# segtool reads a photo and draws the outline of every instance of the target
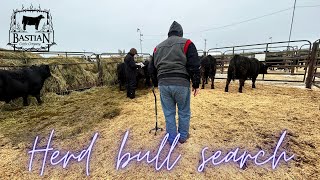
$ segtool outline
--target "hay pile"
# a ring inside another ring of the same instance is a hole
[[[84,92],[75,92],[68,96],[46,95],[44,106],[33,105],[19,110],[12,111],[2,110],[0,115],[0,174],[5,179],[10,179],[14,177],[28,179],[40,179],[39,172],[42,157],[38,155],[31,173],[26,170],[29,159],[27,152],[31,147],[36,134],[42,138],[42,145],[44,146],[51,129],[55,128],[55,137],[52,143],[55,148],[80,152],[82,148],[87,146],[95,132],[99,132],[99,137],[95,145],[90,164],[90,178],[95,179],[215,179],[317,179],[320,175],[320,133],[320,113],[319,109],[320,91],[314,91],[296,88],[274,86],[257,83],[257,90],[249,88],[252,83],[247,82],[243,94],[237,93],[238,83],[231,83],[229,93],[223,93],[225,81],[217,81],[215,90],[208,89],[202,90],[199,96],[191,99],[192,116],[190,130],[191,136],[187,143],[178,146],[173,153],[173,158],[182,153],[182,157],[173,170],[169,172],[165,170],[155,171],[154,166],[143,163],[132,163],[123,170],[115,171],[117,154],[121,141],[126,130],[130,130],[129,136],[125,151],[136,152],[150,150],[154,155],[165,132],[155,136],[148,131],[154,127],[154,98],[152,92],[145,90],[137,92],[138,98],[134,100],[125,99],[125,93],[105,87],[92,89]],[[209,165],[202,174],[197,172],[202,148],[209,147],[210,151],[229,150],[239,147],[243,150],[255,152],[261,149],[272,152],[283,130],[289,131],[281,149],[294,154],[295,158],[287,164],[282,162],[276,170],[272,170],[270,163],[258,167],[249,162],[246,169],[242,170],[235,164],[225,164],[215,167]],[[67,169],[46,166],[44,178],[63,179],[85,179],[85,163],[70,163]],[[164,119],[160,104],[158,103],[160,127],[165,127]],[[165,151],[170,148],[167,144]],[[157,90],[157,98],[159,94]]]
[[[66,92],[71,90],[84,89],[91,87],[96,86],[98,81],[98,71],[96,63],[84,64],[75,64],[78,63],[89,63],[84,60],[79,58],[64,58],[60,60],[46,60],[50,66],[52,76],[45,82],[44,91],[47,92]],[[38,59],[34,64],[39,63]],[[65,65],[60,65],[62,64],[67,64]],[[71,65],[66,65],[68,64],[73,64]],[[41,63],[45,63],[42,61]]]
[[[46,58],[42,57],[37,54],[25,52],[8,52],[0,51],[0,66],[27,66],[45,64],[51,65],[50,66],[52,76],[46,81],[42,92],[56,92],[60,93],[67,92],[72,90],[85,89],[93,87],[98,84],[98,66],[96,62],[89,62],[83,58],[77,57],[71,57],[67,58],[64,56],[58,56]],[[111,85],[116,83],[116,71],[117,63],[121,62],[123,59],[115,58],[105,58],[101,60],[103,72],[102,80],[103,84],[107,85]],[[13,68],[1,68],[4,69],[15,69]]]
[[[104,85],[115,85],[113,84],[117,83],[117,65],[122,62],[123,62],[123,58],[121,57],[112,57],[110,58],[103,58],[101,59],[101,63],[103,71],[102,81]]]

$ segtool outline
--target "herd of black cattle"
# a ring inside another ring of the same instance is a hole
[[[49,65],[42,65],[40,66],[34,66],[22,68],[18,70],[0,70],[0,101],[4,101],[8,103],[12,100],[22,97],[24,106],[29,106],[28,97],[29,95],[34,96],[39,104],[41,104],[40,92],[44,84],[45,80],[51,76]],[[242,88],[246,79],[252,79],[252,88],[255,88],[255,82],[258,74],[266,74],[268,66],[254,58],[250,58],[242,56],[236,55],[231,60],[229,64],[226,87],[224,92],[228,92],[228,87],[231,80],[240,79],[239,92],[242,93]],[[202,89],[204,89],[209,77],[211,80],[211,89],[214,89],[214,80],[218,64],[216,60],[213,56],[210,55],[201,57],[201,67]],[[148,61],[144,61],[144,67],[138,69],[137,74],[137,79],[145,79],[145,86],[151,86],[150,76],[148,74]],[[124,64],[120,63],[117,68],[118,81],[120,86],[120,91],[125,84],[125,79]]]
[[[252,88],[255,88],[255,82],[259,74],[267,74],[268,66],[261,62],[255,58],[249,58],[244,56],[236,55],[230,60],[228,71],[227,81],[225,89],[225,92],[228,92],[228,87],[231,80],[239,79],[240,83],[239,88],[239,92],[242,93],[242,89],[244,85],[245,80],[252,79]],[[208,79],[211,78],[211,89],[214,89],[214,83],[217,67],[222,65],[220,62],[219,64],[213,56],[209,55],[207,56],[201,56],[200,60],[201,60],[200,66],[202,89],[204,89],[206,84],[208,84]],[[137,83],[141,79],[145,79],[146,87],[151,85],[150,81],[150,77],[148,73],[148,69],[149,61],[142,62],[146,65],[142,68],[138,68],[137,75]],[[120,63],[117,67],[118,80],[120,89],[121,90],[124,85],[126,80],[125,73],[124,63]]]

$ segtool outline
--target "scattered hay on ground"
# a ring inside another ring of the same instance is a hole
[[[112,88],[106,88],[102,91],[95,88],[82,92],[73,92],[67,96],[60,96],[53,93],[47,93],[43,98],[45,104],[38,106],[35,98],[29,98],[31,105],[27,107],[23,107],[21,98],[10,104],[0,104],[1,108],[0,119],[0,131],[3,136],[10,141],[0,144],[3,146],[9,143],[14,147],[20,143],[30,142],[31,138],[37,135],[52,129],[59,128],[59,131],[64,131],[60,138],[63,139],[73,137],[80,133],[85,132],[90,129],[101,121],[114,118],[120,114],[120,106],[119,101],[125,97]],[[115,95],[119,95],[116,97],[112,97]]]
[[[243,95],[237,92],[239,83],[231,83],[228,93],[223,92],[225,82],[217,80],[216,90],[206,89],[201,91],[199,95],[191,100],[192,116],[190,130],[191,137],[184,145],[179,144],[173,154],[173,158],[179,154],[183,156],[171,172],[165,170],[155,171],[154,166],[143,163],[132,163],[123,170],[115,171],[116,159],[119,147],[124,134],[128,129],[130,132],[125,151],[136,152],[142,150],[150,150],[154,155],[165,132],[160,133],[156,137],[148,131],[155,126],[154,99],[151,90],[138,91],[138,99],[130,100],[125,98],[125,92],[120,92],[106,88],[95,88],[89,91],[73,93],[68,96],[46,95],[44,106],[33,105],[20,110],[10,111],[1,111],[0,132],[0,164],[3,164],[0,173],[6,179],[18,176],[30,179],[38,179],[41,162],[39,155],[31,173],[27,171],[28,157],[25,150],[31,148],[35,135],[41,136],[43,146],[51,129],[55,129],[55,137],[52,143],[54,147],[66,150],[78,151],[87,146],[95,132],[99,132],[99,137],[95,145],[90,164],[90,177],[94,179],[135,179],[139,178],[150,179],[262,179],[317,179],[320,175],[320,157],[319,153],[320,143],[320,115],[319,110],[320,92],[298,88],[280,87],[257,83],[257,89],[250,89],[251,83],[246,83]],[[237,164],[224,164],[216,167],[208,166],[202,174],[197,172],[202,148],[209,147],[210,151],[229,150],[239,147],[243,150],[254,152],[262,149],[272,153],[280,135],[285,130],[289,131],[281,150],[286,150],[289,154],[293,153],[296,157],[287,164],[282,162],[276,170],[272,170],[270,163],[260,167],[255,166],[251,163],[247,163],[247,168],[243,170],[239,168]],[[46,167],[44,178],[54,178],[81,179],[85,178],[85,163],[70,163],[67,170],[60,167]],[[158,102],[159,118],[159,127],[165,127],[164,119],[159,100]],[[116,111],[117,116],[113,117],[112,106]],[[158,99],[160,93],[156,89]],[[112,117],[112,119],[104,119],[104,117]],[[165,152],[170,148],[166,145]]]

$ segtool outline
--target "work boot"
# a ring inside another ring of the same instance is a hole
[[[183,144],[184,143],[188,140],[187,139],[189,139],[190,135],[188,132],[188,135],[186,139],[180,139],[179,138],[179,143]]]
[[[133,92],[129,93],[129,97],[130,99],[134,99],[135,98],[135,94],[136,93]]]

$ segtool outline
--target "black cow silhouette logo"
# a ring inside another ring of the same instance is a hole
[[[41,19],[45,18],[44,17],[43,15],[39,15],[38,17],[33,17],[23,16],[22,22],[23,26],[23,30],[26,30],[26,25],[32,26],[34,25],[36,30],[38,30],[38,29]]]
[[[42,9],[39,4],[39,7],[34,7],[31,3],[31,7],[26,7],[22,6],[22,9],[13,9],[13,14],[12,12],[9,34],[9,41],[7,45],[13,47],[14,51],[18,50],[19,51],[46,52],[49,52],[51,46],[56,45],[55,41],[54,30],[53,26],[52,17],[49,9]],[[0,94],[1,96],[1,89]]]

